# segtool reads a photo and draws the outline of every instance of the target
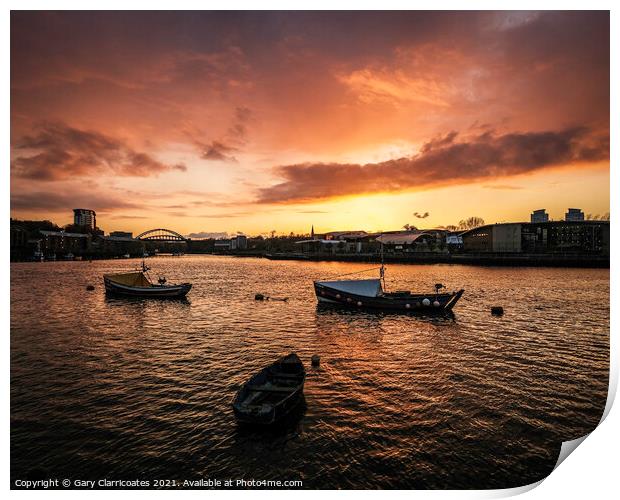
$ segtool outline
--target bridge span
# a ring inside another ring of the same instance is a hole
[[[171,242],[186,242],[190,240],[175,231],[163,228],[156,228],[144,232],[136,236],[136,240],[137,239],[144,241]]]

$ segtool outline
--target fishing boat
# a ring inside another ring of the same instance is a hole
[[[435,284],[431,293],[417,293],[409,291],[401,291],[387,292],[385,285],[385,267],[383,261],[383,243],[381,249],[381,266],[370,270],[379,269],[379,278],[371,279],[340,280],[324,281],[314,281],[314,288],[319,303],[326,303],[355,308],[364,308],[397,312],[450,312],[464,293],[464,289],[450,292],[441,291],[446,287],[440,283]]]
[[[172,284],[167,284],[164,276],[159,277],[157,284],[153,283],[148,275],[149,267],[147,267],[143,260],[141,268],[133,272],[117,274],[111,274],[103,275],[106,293],[114,295],[132,297],[167,298],[179,298],[184,297],[192,288],[192,283]]]
[[[387,292],[383,290],[381,279],[363,279],[361,280],[320,281],[314,281],[315,292],[319,303],[327,303],[356,308],[365,308],[407,312],[446,312],[451,311],[464,292],[464,288],[457,291],[440,293],[440,289],[445,288],[442,284],[436,284],[433,292],[425,293],[416,293],[408,291],[401,291]]]
[[[238,422],[250,424],[269,425],[276,423],[289,414],[302,401],[305,376],[305,369],[300,359],[295,353],[291,353],[263,369],[248,380],[237,393],[232,403],[235,416]]]

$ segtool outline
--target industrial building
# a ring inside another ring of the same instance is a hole
[[[233,250],[243,250],[247,249],[248,244],[247,240],[247,236],[243,235],[239,235],[232,237],[230,240],[230,249]]]
[[[406,253],[423,251],[424,252],[432,251],[442,239],[429,232],[419,231],[408,231],[404,232],[382,234],[377,237],[376,241],[383,245],[385,252],[401,252]]]
[[[375,248],[374,239],[369,234],[364,231],[335,231],[326,233],[319,235],[314,233],[314,227],[312,227],[311,234],[311,239],[303,240],[294,243],[299,246],[302,253],[361,253],[369,251],[369,247]]]
[[[214,242],[214,249],[216,252],[219,251],[227,251],[231,249],[231,239],[219,239]]]
[[[508,223],[485,225],[468,231],[462,234],[463,244],[463,251],[470,253],[486,253],[493,252],[497,253],[566,254],[594,255],[609,256],[610,248],[610,226],[609,221],[589,220],[566,220],[558,221],[519,223]]]
[[[133,239],[133,234],[132,232],[118,231],[113,231],[109,233],[109,238],[114,238]]]
[[[449,231],[432,229],[425,231],[416,230],[396,231],[389,231],[373,234],[362,231],[337,231],[328,233],[305,240],[297,241],[302,253],[362,254],[377,253],[382,250],[387,253],[405,254],[415,252],[434,252],[444,248],[446,235]]]
[[[91,248],[92,236],[89,234],[66,232],[64,230],[58,231],[53,231],[39,230],[40,234],[42,235],[41,248],[46,257],[51,255],[72,253],[79,255],[86,252]]]

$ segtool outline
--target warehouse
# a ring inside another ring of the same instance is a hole
[[[481,226],[466,232],[462,234],[464,252],[469,253],[543,253],[568,254],[609,255],[609,248],[610,228],[609,221],[589,220],[581,221],[560,221],[520,223],[505,223]]]

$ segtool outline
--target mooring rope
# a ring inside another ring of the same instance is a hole
[[[359,274],[367,272],[376,270],[380,270],[383,266],[378,266],[380,267],[376,267],[354,272],[347,273],[331,276],[327,277],[330,278],[335,278],[352,275]]]

